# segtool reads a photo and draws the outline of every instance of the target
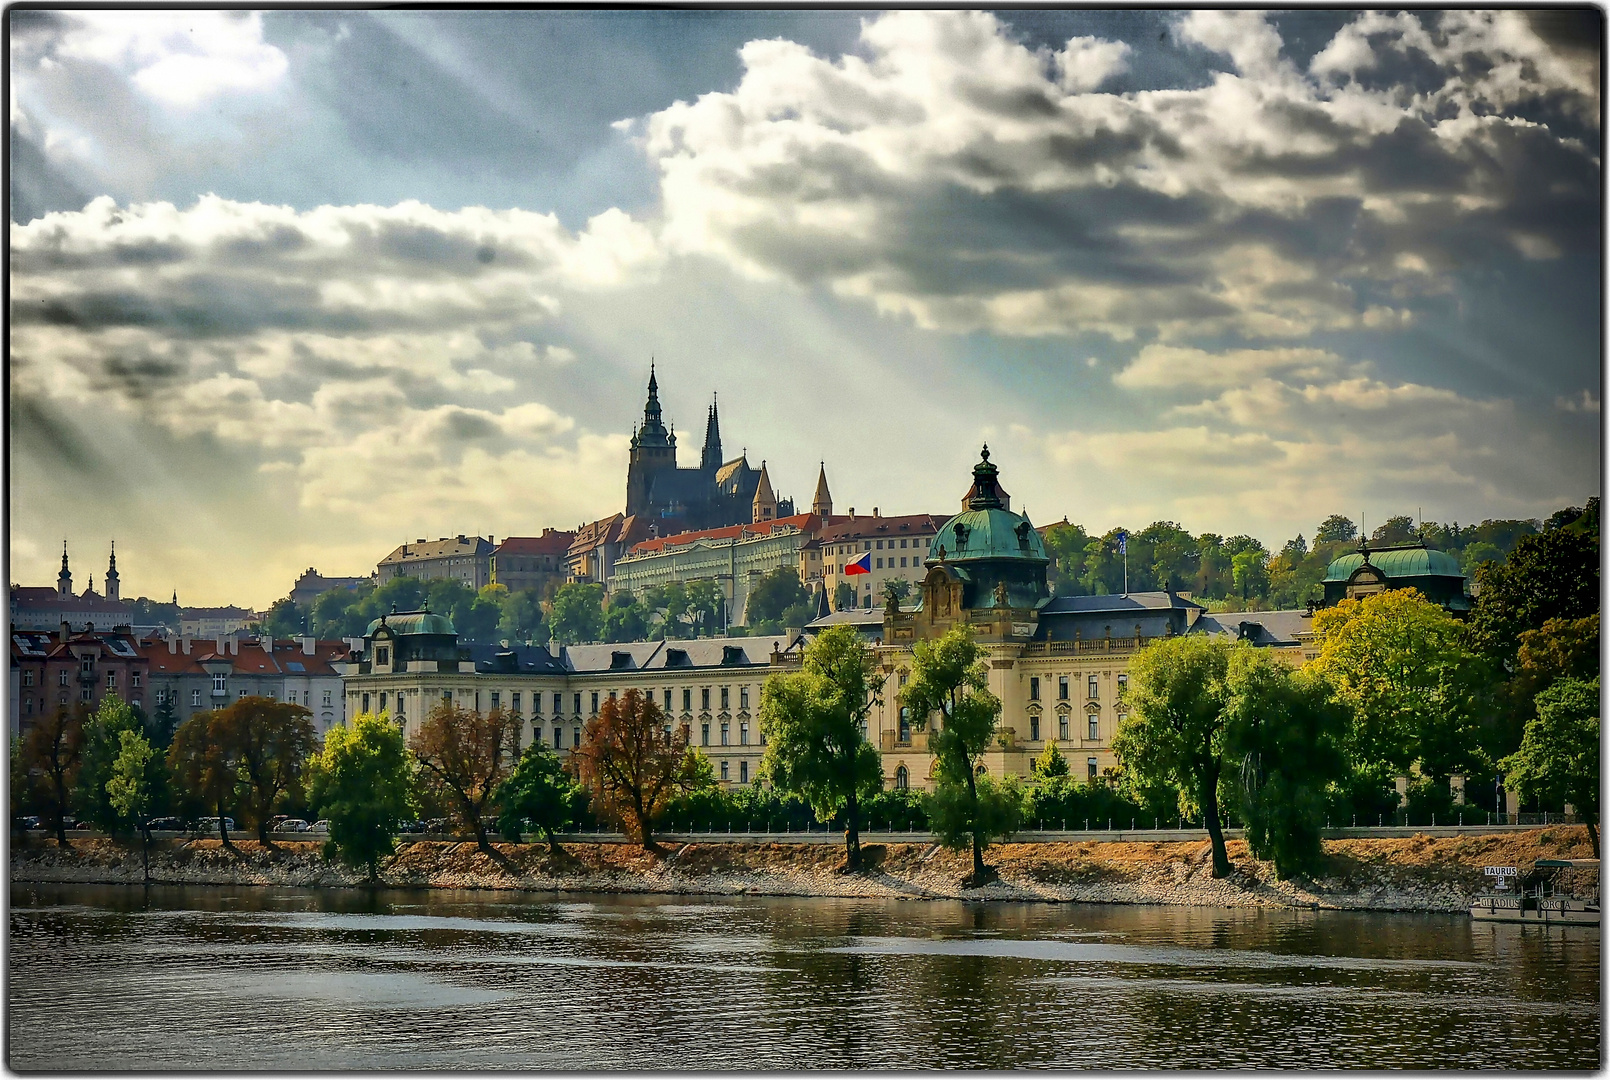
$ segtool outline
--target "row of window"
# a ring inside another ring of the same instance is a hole
[[[863,541],[859,549],[854,542],[833,545],[828,549],[828,553],[842,555],[854,553],[858,550],[864,551],[883,550],[895,550],[897,541],[891,538],[887,540]],[[901,538],[898,543],[899,549],[914,548],[925,551],[928,546],[928,538]]]
[[[717,690],[720,710],[731,709],[732,695],[730,685],[717,688],[705,687],[699,689],[700,709],[707,712],[712,709],[712,690]],[[591,711],[583,713],[584,694],[579,692],[572,693],[572,716],[597,715],[601,704],[602,691],[593,691],[586,695]],[[510,691],[506,707],[516,716],[523,716],[524,700],[522,691]],[[739,686],[737,695],[738,709],[747,711],[751,705],[750,686]],[[687,713],[693,710],[693,687],[681,688],[681,711]],[[661,689],[663,712],[673,712],[674,692],[671,687]],[[543,693],[534,691],[531,695],[532,714],[539,717],[543,711]],[[555,691],[552,695],[552,715],[563,716],[563,694]],[[504,707],[503,693],[494,689],[490,694],[489,708],[496,709]],[[616,699],[620,691],[608,690],[607,699]],[[451,691],[444,691],[444,700],[451,700]]]
[[[1100,737],[1099,732],[1099,714],[1092,712],[1086,716],[1086,729],[1085,740],[1090,741],[1098,741]],[[1071,720],[1068,715],[1058,716],[1058,740],[1067,741],[1071,739],[1070,730]],[[1029,741],[1039,741],[1041,737],[1041,718],[1037,716],[1029,716]]]
[[[26,687],[33,687],[35,674],[34,669],[26,669],[21,672],[21,686]],[[118,683],[118,672],[110,669],[106,674],[106,685],[109,690],[117,688]],[[58,673],[58,686],[65,687],[70,685],[71,677],[68,669],[63,668]],[[131,688],[141,687],[142,673],[138,671],[131,671],[129,682]],[[81,674],[93,676],[93,661],[87,660],[81,666]]]
[[[1070,676],[1060,674],[1058,678],[1058,690],[1057,699],[1065,701],[1070,699]],[[1029,682],[1029,701],[1041,701],[1041,677],[1031,676]],[[1087,681],[1087,700],[1099,700],[1098,675],[1090,674]],[[1128,674],[1118,674],[1118,693],[1121,698],[1127,688]]]

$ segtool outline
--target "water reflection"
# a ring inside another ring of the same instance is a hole
[[[964,1067],[1217,1067],[1594,1068],[1600,1060],[1598,932],[1473,924],[1464,918],[1323,912],[832,900],[539,896],[518,893],[14,886],[8,978],[11,1066],[30,1069],[185,1068],[758,1069]],[[94,1025],[61,1024],[61,1016],[96,1016]]]

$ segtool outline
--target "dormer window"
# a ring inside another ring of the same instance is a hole
[[[620,670],[627,669],[631,666],[632,656],[630,652],[626,651],[612,651],[610,667],[611,670]]]
[[[744,662],[744,652],[741,646],[723,646],[723,651],[721,663],[724,665],[738,664]]]
[[[390,663],[389,651],[389,647],[381,646],[376,648],[376,663],[379,665],[386,665]]]

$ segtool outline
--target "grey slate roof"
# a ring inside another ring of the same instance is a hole
[[[1193,601],[1177,594],[1159,591],[1099,596],[1056,596],[1040,609],[1041,615],[1111,613],[1115,615],[1127,613],[1138,613],[1145,610],[1189,609],[1202,607]]]
[[[1312,630],[1312,618],[1305,611],[1297,610],[1224,613],[1203,615],[1192,628],[1191,633],[1221,634],[1244,639],[1257,646],[1294,647],[1301,644],[1296,634]]]
[[[774,643],[785,650],[790,643],[782,634],[752,638],[712,638],[569,646],[564,649],[564,665],[570,671],[576,673],[600,673],[614,670],[625,671],[764,666],[769,665]]]

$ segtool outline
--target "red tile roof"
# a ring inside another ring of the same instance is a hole
[[[564,555],[576,539],[577,533],[573,531],[562,531],[551,529],[544,529],[542,535],[537,537],[506,537],[494,551],[492,555]]]
[[[820,518],[813,514],[800,514],[767,521],[685,532],[648,540],[636,544],[629,550],[632,555],[644,555],[658,552],[669,546],[679,546],[705,539],[715,540],[734,539],[744,536],[759,537],[768,535],[774,526],[793,526],[808,534],[814,534],[821,526]]]
[[[886,538],[890,536],[905,536],[935,534],[952,515],[917,514],[898,516],[858,516],[853,519],[837,518],[833,524],[823,528],[815,538],[817,543],[824,544],[854,540]]]

